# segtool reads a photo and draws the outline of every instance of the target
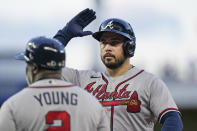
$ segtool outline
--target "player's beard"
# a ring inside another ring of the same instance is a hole
[[[101,59],[105,66],[111,69],[117,69],[119,67],[125,62],[126,58],[124,55],[122,55],[118,58],[115,56],[109,53],[107,54],[110,54],[113,58],[114,56],[115,61],[114,62],[111,60],[109,60],[105,59],[105,57],[106,53],[104,56],[101,56]]]

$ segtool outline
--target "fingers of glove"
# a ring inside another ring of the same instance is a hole
[[[92,17],[85,21],[81,19],[77,21],[78,24],[83,28],[84,28],[90,23],[97,18],[96,17],[95,15],[94,17]]]
[[[90,18],[95,16],[96,12],[91,9],[89,12],[80,17],[81,18],[84,20],[88,20]]]
[[[75,22],[80,20],[81,18],[82,17],[88,13],[89,11],[89,9],[87,7],[86,9],[77,14],[77,15],[70,20],[69,24],[71,24],[75,23]]]
[[[89,10],[91,11],[87,13],[82,16],[78,17],[76,20],[79,24],[83,24],[85,22],[90,20],[88,19],[91,19],[97,16],[95,15],[96,13],[96,12],[92,10]]]
[[[85,26],[90,23],[95,19],[96,19],[96,15],[95,14],[93,15],[89,16],[91,15],[87,16],[84,20],[83,18],[83,22],[82,22],[84,26],[85,24]]]
[[[82,11],[75,16],[76,19],[81,18],[87,17],[86,16],[86,15],[94,11],[92,10],[91,10],[88,8],[86,8],[86,9]]]
[[[94,20],[96,19],[96,16],[90,18],[86,21],[84,21],[82,27],[83,25],[83,28],[93,21]]]

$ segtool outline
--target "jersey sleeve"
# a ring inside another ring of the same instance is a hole
[[[12,113],[12,111],[8,103],[9,102],[5,102],[2,106],[0,110],[0,131],[16,131],[16,127],[14,117]]]
[[[66,67],[66,69],[65,67],[62,71],[62,76],[63,80],[70,82],[76,85],[80,86],[80,82],[79,79],[80,81],[79,71],[78,70]]]
[[[89,79],[90,81],[91,76],[97,77],[101,77],[101,74],[97,72],[90,70],[79,70],[66,67],[66,68],[63,69],[62,74],[63,80],[67,81],[83,88],[85,85],[85,83],[88,83]]]
[[[177,105],[176,105],[172,96],[168,88],[163,81],[157,78],[153,80],[150,87],[150,108],[153,113],[157,118],[160,123],[160,120],[164,114],[170,111],[178,111]]]

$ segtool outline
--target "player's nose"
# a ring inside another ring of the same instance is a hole
[[[105,49],[104,47],[105,52],[111,52],[112,50],[112,45],[108,43],[109,44],[105,44]]]

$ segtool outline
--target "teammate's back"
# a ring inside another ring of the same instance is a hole
[[[78,130],[85,131],[106,131],[108,126],[106,118],[105,112],[99,102],[91,95],[82,89],[69,83],[65,82],[61,80],[49,79],[38,81],[26,88],[9,99],[2,107],[0,114],[1,118],[0,119],[0,130],[5,131],[41,131],[45,130],[50,131],[50,130],[63,131],[80,131]]]

